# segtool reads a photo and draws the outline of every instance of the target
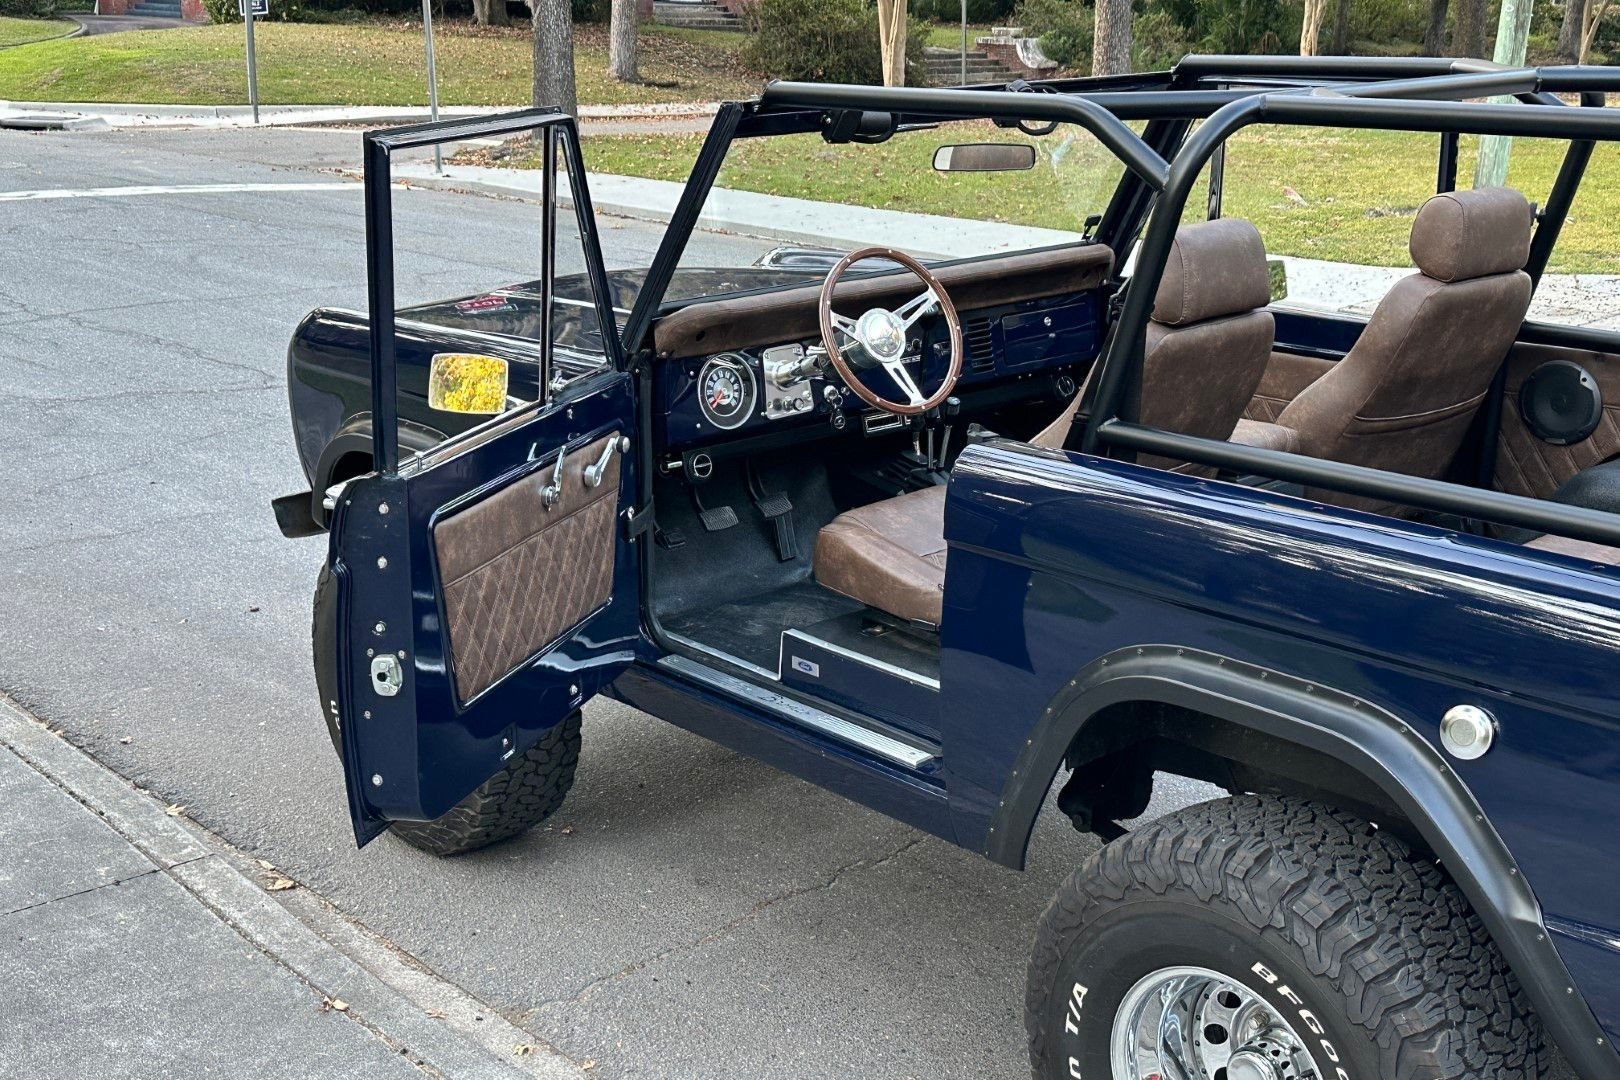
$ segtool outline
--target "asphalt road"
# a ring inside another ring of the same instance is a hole
[[[284,345],[299,317],[316,304],[364,306],[363,231],[359,188],[5,200],[5,191],[209,184],[335,183],[317,169],[355,160],[357,133],[208,131],[0,135],[0,632],[0,686],[105,762],[239,846],[258,854],[537,1035],[606,1077],[987,1078],[1027,1076],[1021,1016],[1023,973],[1034,922],[1060,879],[1096,848],[1053,815],[1037,830],[1028,873],[1016,874],[630,709],[599,701],[588,707],[577,788],[550,826],[488,852],[442,862],[388,838],[355,852],[339,775],[316,708],[308,652],[309,596],[325,540],[285,541],[274,528],[268,500],[306,486],[292,451],[284,387]],[[448,192],[402,191],[398,196],[402,301],[456,295],[525,275],[533,249],[534,207]],[[647,259],[661,229],[619,220],[603,232],[611,263]],[[750,243],[717,235],[704,242],[718,261]],[[1199,797],[1196,785],[1168,786],[1160,805]]]

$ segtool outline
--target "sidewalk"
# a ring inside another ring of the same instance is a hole
[[[420,1080],[424,1074],[451,1077],[581,1077],[579,1068],[493,1015],[472,1017],[492,1029],[480,1045],[455,1029],[458,991],[439,991],[444,1008],[424,1010],[303,922],[239,869],[237,856],[0,699],[0,927],[0,1061],[3,1074],[37,1080],[171,1076],[239,1078],[300,1076]],[[363,931],[328,914],[351,938]]]

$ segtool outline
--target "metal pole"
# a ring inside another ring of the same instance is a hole
[[[431,119],[436,122],[439,120],[439,112],[436,79],[436,69],[432,20],[432,0],[422,0],[422,6],[424,22],[427,76]],[[443,172],[442,144],[435,142],[434,147],[435,172],[441,176]]]
[[[259,122],[259,108],[256,69],[256,53],[255,48],[253,0],[241,0],[244,17],[247,72],[249,95],[253,122],[256,126]]]
[[[960,70],[960,85],[967,85],[967,45],[968,37],[967,22],[968,18],[967,11],[967,0],[961,0],[960,8],[961,18],[961,47]]]

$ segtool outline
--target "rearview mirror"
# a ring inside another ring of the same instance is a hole
[[[940,172],[993,172],[1026,171],[1035,167],[1036,153],[1034,146],[1023,143],[983,143],[941,146],[935,151],[932,168]]]
[[[432,356],[428,382],[428,404],[433,409],[452,413],[490,415],[498,414],[506,410],[509,375],[508,361],[501,358],[479,354],[439,353]]]

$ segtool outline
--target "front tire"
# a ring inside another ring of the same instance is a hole
[[[1544,1035],[1502,957],[1457,889],[1433,863],[1417,858],[1392,836],[1350,815],[1318,805],[1273,797],[1247,796],[1210,802],[1167,816],[1109,844],[1064,882],[1040,922],[1026,990],[1026,1023],[1034,1077],[1132,1080],[1174,1072],[1177,1060],[1191,1061],[1193,1076],[1290,1080],[1314,1073],[1324,1080],[1513,1080],[1539,1076],[1548,1061]]]
[[[550,817],[560,806],[573,784],[581,745],[581,713],[577,709],[520,756],[492,776],[441,817],[427,822],[395,821],[389,831],[411,845],[439,856],[452,856],[482,848],[519,835]],[[323,565],[318,577],[314,597],[311,635],[316,683],[329,737],[341,760],[342,756],[341,721],[337,704],[336,595],[328,567]]]

